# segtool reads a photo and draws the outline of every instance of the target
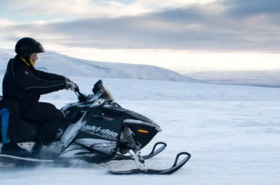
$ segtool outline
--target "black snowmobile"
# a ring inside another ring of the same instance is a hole
[[[133,174],[137,173],[154,174],[171,174],[179,169],[190,159],[191,155],[186,152],[178,153],[172,166],[164,169],[153,169],[146,166],[145,161],[157,155],[164,150],[167,145],[163,142],[156,143],[149,154],[145,155],[141,155],[141,149],[147,145],[157,133],[161,131],[161,127],[153,121],[140,114],[124,108],[114,101],[112,96],[108,90],[103,86],[102,80],[98,80],[92,90],[93,94],[88,95],[82,94],[78,88],[75,92],[78,98],[78,102],[68,104],[61,108],[61,110],[69,121],[69,125],[62,135],[60,141],[56,143],[59,153],[58,157],[51,159],[44,159],[24,158],[0,154],[0,160],[9,160],[31,163],[64,163],[73,160],[81,160],[89,163],[106,164],[112,161],[122,161],[122,165],[126,163],[125,161],[134,161],[135,165],[128,169],[108,169],[111,174]],[[26,130],[28,130],[22,140],[28,141],[17,143],[22,147],[31,151],[33,146],[32,141],[37,131],[35,125],[28,123]],[[111,168],[103,164],[105,168]]]

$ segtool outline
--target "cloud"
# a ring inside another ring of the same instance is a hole
[[[227,0],[205,4],[189,4],[181,8],[165,9],[161,11],[153,12],[147,10],[148,13],[131,16],[98,17],[83,19],[78,19],[66,22],[66,21],[47,23],[42,24],[34,23],[6,26],[5,30],[11,34],[18,38],[27,35],[36,37],[42,40],[41,43],[55,43],[63,46],[72,47],[82,47],[114,49],[159,49],[182,50],[196,50],[219,51],[225,50],[236,51],[279,51],[280,47],[280,39],[278,35],[280,27],[276,20],[278,13],[275,9],[278,7],[277,1],[271,0],[275,7],[264,5],[265,1],[259,0],[253,1]],[[137,6],[145,7],[140,0],[128,6]],[[123,6],[121,3],[115,6]],[[167,5],[169,0],[164,1]],[[152,1],[156,4],[157,0]],[[109,1],[113,4],[115,2]],[[254,8],[250,11],[253,6]]]
[[[239,0],[223,0],[223,3],[226,8],[227,6],[228,11],[232,16],[240,18],[240,17],[255,16],[265,15],[280,14],[280,1],[278,0],[268,0],[270,1],[264,0],[245,0],[247,1]]]
[[[2,0],[0,3],[0,7],[4,7],[12,11],[16,14],[26,17],[41,17],[51,19],[55,16],[59,16],[65,19],[71,20],[83,18],[109,17],[129,15],[137,15],[145,13],[152,11],[152,8],[148,8],[142,3],[122,3],[121,1],[109,0],[104,1],[96,0],[82,0],[84,1],[76,0],[59,0],[61,1],[53,0],[43,1],[31,0],[27,0],[23,1],[19,0],[10,1],[6,0]]]
[[[72,18],[76,17],[77,18],[107,17],[112,17],[128,15],[137,15],[149,12],[158,11],[165,9],[171,9],[188,6],[194,4],[200,4],[214,2],[217,0],[189,0],[185,1],[179,0],[148,0],[150,1],[142,0],[102,0],[82,0],[84,1],[76,0],[59,0],[61,1],[53,0],[44,1],[30,0],[12,0],[14,1],[6,0],[0,0],[0,7],[4,7],[15,13],[20,14],[24,16],[35,16],[39,15],[48,16],[52,16],[56,15],[65,16]]]
[[[6,0],[2,0],[0,3],[1,6],[5,6],[6,8],[18,13],[20,13],[24,15],[38,15],[45,14],[71,14],[69,13],[77,14],[81,14],[82,11],[87,12],[92,7],[90,1],[91,0],[85,0],[81,1],[75,0],[63,0],[59,1],[51,0],[47,1],[27,0],[23,1],[19,0],[14,0],[13,2]]]
[[[4,19],[0,18],[0,27],[5,27],[13,25],[16,25],[16,23],[10,20],[6,19]]]

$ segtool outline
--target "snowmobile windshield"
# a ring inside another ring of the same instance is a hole
[[[102,94],[103,92],[103,97],[106,99],[113,101],[114,99],[110,91],[104,86],[103,85]]]
[[[105,99],[107,99],[113,101],[114,99],[111,93],[103,84],[102,80],[100,80],[95,83],[93,88],[92,91],[94,95],[101,93],[102,94],[101,97]]]

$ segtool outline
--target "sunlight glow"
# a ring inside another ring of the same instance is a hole
[[[280,70],[280,54],[270,53],[257,53],[252,52],[248,53],[241,53],[236,52],[232,53],[217,53],[201,52],[166,50],[141,50],[131,49],[127,50],[123,49],[99,49],[77,48],[61,48],[61,47],[52,45],[45,48],[51,48],[55,51],[72,57],[95,61],[127,63],[140,64],[153,65],[182,72],[192,71],[223,70],[237,71],[244,70]]]

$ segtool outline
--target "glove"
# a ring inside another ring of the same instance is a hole
[[[78,89],[78,87],[74,82],[70,81],[68,82],[66,82],[66,87],[65,87],[68,91],[69,89],[73,91],[75,91],[73,90]]]

